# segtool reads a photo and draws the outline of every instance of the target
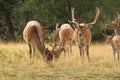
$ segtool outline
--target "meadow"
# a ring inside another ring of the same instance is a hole
[[[90,63],[87,63],[87,60],[85,60],[83,64],[80,63],[80,59],[79,52],[77,46],[74,45],[73,48],[73,53],[69,56],[71,57],[64,57],[64,55],[63,53],[57,62],[53,60],[52,64],[47,64],[44,62],[41,59],[38,51],[36,51],[35,59],[33,64],[30,64],[29,55],[29,50],[27,44],[23,43],[15,43],[9,42],[11,43],[6,43],[0,42],[0,80],[120,80],[120,61],[118,62],[119,61],[114,62],[111,46],[109,44],[97,43],[91,44],[90,49]],[[86,59],[88,58],[84,58]]]

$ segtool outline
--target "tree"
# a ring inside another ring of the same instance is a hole
[[[14,31],[14,27],[12,21],[12,17],[13,19],[14,15],[12,15],[12,11],[15,6],[16,5],[18,1],[16,0],[11,0],[13,1],[9,0],[5,1],[7,0],[0,0],[0,15],[1,13],[0,17],[1,15],[4,19],[5,24],[9,27],[8,28],[9,33],[8,33],[11,40],[14,40],[15,38]]]
[[[82,22],[88,23],[94,20],[95,12],[95,7],[99,7],[100,9],[100,15],[97,21],[97,22],[92,28],[93,39],[97,40],[101,40],[102,36],[102,32],[106,32],[111,33],[105,28],[105,24],[110,22],[114,19],[113,16],[117,14],[115,13],[118,12],[120,13],[120,8],[119,10],[120,4],[120,0],[103,0],[105,1],[97,0],[15,0],[9,1],[11,0],[4,1],[6,0],[0,0],[0,24],[1,22],[0,28],[2,28],[0,31],[2,37],[6,37],[3,39],[10,39],[8,40],[16,38],[17,40],[22,39],[22,32],[27,22],[31,20],[35,20],[39,21],[42,26],[44,26],[45,29],[53,30],[55,28],[55,24],[58,23],[60,25],[64,23],[67,23],[68,19],[71,19],[71,7],[75,7],[75,16],[80,23],[84,23]],[[3,36],[3,31],[4,33],[4,35]],[[4,31],[2,30],[6,30]],[[8,34],[9,32],[9,35]]]

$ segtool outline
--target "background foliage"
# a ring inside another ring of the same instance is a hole
[[[116,13],[117,12],[119,12],[120,14],[120,0],[0,0],[0,39],[3,40],[8,41],[12,40],[17,41],[21,41],[23,40],[22,36],[22,32],[27,22],[31,20],[36,20],[40,22],[42,26],[44,26],[45,29],[50,29],[51,31],[55,28],[55,24],[58,23],[60,24],[67,23],[68,18],[69,19],[71,19],[71,7],[75,7],[75,16],[80,23],[85,22],[87,23],[93,21],[93,20],[95,16],[95,7],[99,7],[100,9],[100,14],[99,18],[97,22],[92,28],[93,40],[98,40],[100,41],[102,37],[102,32],[106,32],[106,33],[110,34],[114,31],[110,31],[106,29],[105,24],[110,22],[115,19]]]

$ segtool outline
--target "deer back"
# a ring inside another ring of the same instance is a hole
[[[59,37],[61,42],[65,42],[63,43],[64,45],[72,41],[74,31],[71,26],[72,25],[66,24],[62,24],[64,25],[61,25],[59,33]]]
[[[44,34],[43,29],[40,24],[39,22],[35,21],[29,21],[23,31],[23,36],[26,42],[31,44],[33,46],[37,48],[41,51],[44,49]]]
[[[104,42],[108,43],[113,44],[113,36],[114,38],[115,34],[110,35],[103,33],[103,37],[104,37],[106,41]]]

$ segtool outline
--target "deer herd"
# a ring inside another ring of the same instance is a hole
[[[66,55],[70,56],[72,52],[72,45],[73,41],[75,42],[78,47],[81,61],[81,63],[84,62],[84,56],[86,51],[86,53],[88,62],[90,62],[89,51],[89,49],[91,41],[92,36],[91,34],[91,30],[90,30],[92,27],[96,22],[99,16],[100,11],[99,8],[96,8],[96,15],[94,21],[90,23],[79,23],[76,19],[74,15],[74,10],[75,10],[72,6],[71,11],[72,17],[71,21],[69,20],[68,19],[68,23],[65,23],[60,26],[58,25],[60,24],[56,24],[56,27],[54,31],[53,30],[52,38],[53,44],[51,50],[49,49],[45,46],[45,42],[44,37],[46,33],[49,30],[45,30],[38,21],[29,21],[23,31],[23,37],[26,42],[28,45],[29,46],[30,60],[31,64],[34,61],[35,49],[38,49],[44,61],[46,61],[48,63],[55,59],[57,60],[60,56],[63,50],[66,58]],[[119,61],[120,44],[120,16],[118,13],[118,18],[111,22],[112,23],[107,24],[107,28],[110,29],[114,30],[114,34],[112,35],[108,35],[104,33],[103,34],[106,40],[106,42],[111,44],[113,50],[114,60],[116,60],[115,55],[118,54],[118,59]],[[59,43],[56,42],[58,42],[57,39],[59,36]]]

